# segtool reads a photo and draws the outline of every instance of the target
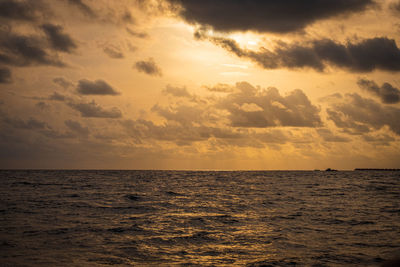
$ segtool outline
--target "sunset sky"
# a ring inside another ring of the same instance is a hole
[[[0,168],[123,169],[180,169],[247,170],[304,169],[400,168],[400,1],[396,0],[165,0],[34,0],[28,1],[0,0]]]

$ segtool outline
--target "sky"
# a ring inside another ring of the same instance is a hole
[[[0,168],[95,169],[293,170],[375,168],[400,168],[400,0],[394,0],[169,0],[0,0]]]

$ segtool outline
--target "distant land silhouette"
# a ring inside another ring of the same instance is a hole
[[[358,171],[400,171],[400,169],[386,169],[382,168],[384,169],[378,168],[357,168],[353,170]]]

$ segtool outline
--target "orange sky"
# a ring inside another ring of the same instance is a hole
[[[269,1],[254,0],[232,1],[158,0],[95,1],[85,0],[30,1],[0,0],[0,168],[166,169],[323,169],[327,168],[350,169],[359,167],[400,168],[400,2],[395,0]]]

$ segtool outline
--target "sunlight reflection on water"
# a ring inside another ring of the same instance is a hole
[[[23,265],[36,266],[159,265],[244,266],[292,266],[376,266],[386,259],[400,255],[400,181],[398,172],[297,172],[293,171],[241,172],[140,171],[1,171],[1,247],[2,263],[7,266]]]

